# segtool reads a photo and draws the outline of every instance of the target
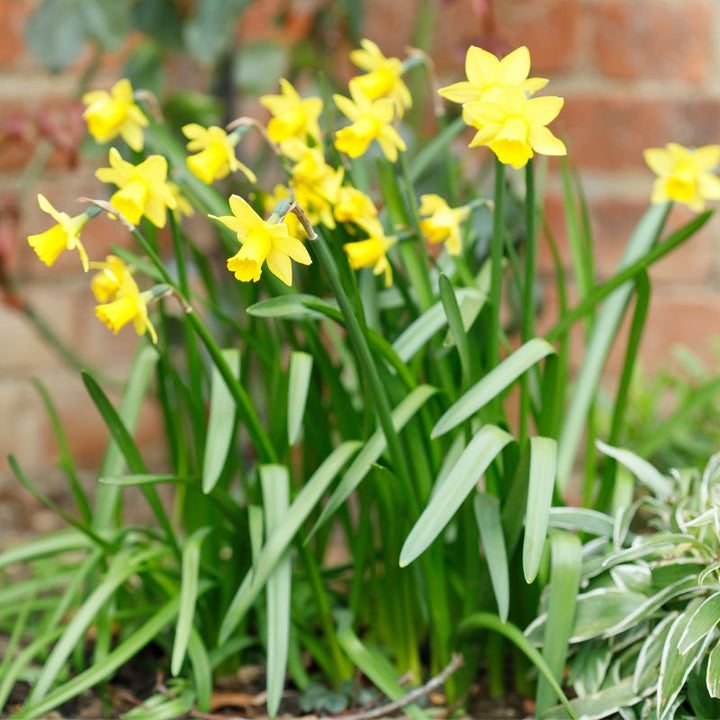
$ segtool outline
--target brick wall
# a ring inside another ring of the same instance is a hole
[[[573,163],[581,171],[589,201],[595,241],[601,252],[599,267],[604,276],[612,271],[635,223],[646,207],[653,177],[642,161],[642,149],[672,141],[698,145],[720,141],[720,4],[715,0],[494,0],[448,0],[436,3],[434,55],[442,82],[460,79],[467,44],[509,49],[524,43],[531,49],[534,74],[551,78],[551,91],[566,98],[565,109],[555,126],[568,143]],[[44,228],[44,220],[33,199],[37,190],[44,192],[54,204],[70,212],[81,207],[74,198],[97,191],[92,164],[55,149],[38,185],[21,192],[18,219],[13,210],[27,161],[50,122],[61,137],[72,137],[77,128],[76,73],[49,78],[23,49],[22,28],[33,3],[22,0],[0,0],[0,253],[19,284],[22,296],[44,315],[89,364],[99,366],[122,379],[137,338],[129,330],[112,339],[95,319],[86,280],[77,271],[77,257],[63,258],[52,271],[38,263],[24,241],[25,234]],[[6,304],[0,304],[0,504],[7,471],[4,456],[12,451],[35,477],[54,463],[54,443],[39,399],[27,380],[36,375],[50,388],[65,418],[71,446],[83,468],[97,466],[105,432],[74,371],[66,369],[19,312]],[[709,341],[720,329],[720,304],[718,300],[718,221],[713,221],[699,238],[658,265],[652,273],[654,296],[642,355],[649,367],[667,366],[671,344],[682,341],[710,362]],[[400,54],[410,40],[417,1],[367,0],[368,36],[377,40],[388,54]],[[278,35],[271,21],[282,4],[279,0],[258,0],[243,20],[240,36]],[[553,164],[548,183],[547,214],[561,242],[565,243],[558,177]],[[156,413],[149,406],[143,418],[144,447],[157,446]],[[106,221],[102,232],[92,232],[104,246],[120,240],[118,225]],[[102,71],[109,84],[120,68],[120,57],[109,57]],[[542,271],[549,272],[549,254],[541,252]],[[301,16],[293,30],[301,33],[305,25]],[[555,300],[547,288],[548,314]],[[673,223],[689,216],[676,211]]]

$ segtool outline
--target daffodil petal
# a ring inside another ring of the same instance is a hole
[[[652,171],[662,178],[671,174],[673,167],[673,160],[669,152],[662,148],[647,148],[643,154],[645,161]]]
[[[539,126],[531,126],[529,132],[529,142],[534,151],[540,154],[552,156],[563,156],[567,154],[567,149],[565,145],[561,140],[554,136],[548,128]]]
[[[267,255],[266,262],[269,270],[284,283],[290,287],[292,284],[292,265],[288,255],[278,252],[273,251]]]
[[[701,173],[698,177],[699,190],[702,196],[710,200],[720,200],[720,178],[709,173]]]
[[[304,265],[310,265],[312,260],[304,244],[296,238],[288,236],[283,238],[273,238],[273,252],[279,252],[288,256],[294,261]]]
[[[497,73],[499,84],[506,85],[519,85],[525,81],[528,76],[530,69],[530,54],[526,46],[522,46],[517,48],[500,60]]]
[[[474,46],[470,46],[466,55],[465,69],[468,80],[472,83],[483,87],[488,85],[495,84],[496,79],[500,62],[495,55],[481,48]]]
[[[262,220],[245,199],[238,195],[234,194],[229,198],[229,204],[232,211],[235,216],[244,227],[247,234],[249,234],[260,225],[264,224]]]
[[[531,125],[546,125],[556,118],[564,104],[564,99],[556,96],[544,96],[546,97],[532,98],[527,101],[525,117]]]
[[[709,145],[694,149],[693,156],[699,170],[703,171],[712,170],[720,161],[720,145]]]

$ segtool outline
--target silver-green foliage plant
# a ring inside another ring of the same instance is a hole
[[[620,717],[627,719],[720,718],[720,460],[720,452],[712,457],[702,472],[694,469],[672,470],[667,476],[631,452],[597,443],[610,462],[620,463],[622,473],[632,473],[643,485],[646,493],[631,503],[618,506],[613,518],[598,514],[594,528],[575,526],[589,532],[581,554],[580,582],[569,639],[567,683],[578,696],[572,703],[578,715],[587,718]],[[548,613],[546,609],[525,633],[535,644],[548,644]],[[543,717],[566,717],[563,707],[547,708]],[[544,600],[552,596],[553,588],[550,584]]]

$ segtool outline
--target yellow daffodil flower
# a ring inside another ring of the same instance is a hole
[[[468,122],[479,130],[468,147],[487,146],[494,152],[502,163],[518,168],[525,166],[534,153],[557,156],[566,155],[567,151],[564,143],[554,136],[546,126],[559,114],[564,102],[562,98],[554,96],[528,98],[525,91],[520,88],[499,89],[491,101],[470,102],[463,107]]]
[[[273,223],[263,220],[244,199],[237,195],[231,195],[229,202],[233,215],[221,217],[212,216],[237,234],[238,240],[242,246],[239,252],[227,260],[227,268],[242,282],[257,282],[261,276],[264,262],[272,273],[288,286],[292,285],[292,270],[291,259],[306,265],[311,264],[311,258],[302,242],[289,234],[287,225],[281,222]]]
[[[362,39],[360,42],[362,49],[351,51],[350,56],[351,61],[359,68],[366,71],[366,74],[355,77],[350,81],[350,86],[354,86],[366,96],[372,100],[386,97],[392,99],[397,117],[401,117],[412,104],[412,99],[408,88],[402,79],[403,65],[399,59],[385,57],[377,45],[369,39]]]
[[[347,255],[350,266],[355,270],[372,266],[373,274],[378,275],[385,273],[385,286],[389,287],[392,282],[392,268],[387,258],[387,252],[396,242],[396,238],[387,236],[379,220],[371,219],[363,222],[362,226],[368,235],[367,239],[344,244],[343,248]]]
[[[331,229],[335,227],[335,223],[332,209],[338,198],[344,175],[343,168],[334,169],[326,163],[322,153],[319,149],[312,148],[306,148],[292,169],[290,182],[295,198],[307,215],[312,224],[322,224]]]
[[[99,303],[95,310],[97,318],[102,322],[115,334],[128,323],[132,322],[138,335],[142,335],[149,331],[153,343],[157,343],[157,334],[148,316],[148,304],[154,297],[153,291],[140,292],[130,270],[120,258],[111,255],[107,257],[105,262],[94,264],[100,271],[93,280],[91,287]]]
[[[426,194],[421,196],[419,212],[423,218],[420,223],[421,230],[431,243],[437,243],[444,242],[449,255],[458,255],[461,251],[461,242],[460,225],[468,216],[471,210],[467,207],[450,208],[446,201],[440,196],[436,194]]]
[[[122,259],[114,255],[107,255],[105,262],[94,262],[90,263],[90,267],[99,271],[94,276],[91,282],[91,289],[96,299],[100,303],[106,303],[116,299],[123,285],[123,280],[125,275],[131,272]]]
[[[269,215],[280,201],[291,197],[291,193],[289,188],[278,183],[273,189],[273,193],[269,193],[264,196],[263,205],[265,213]],[[295,213],[286,213],[282,221],[287,227],[290,236],[300,238],[305,237],[305,232]]]
[[[129,147],[136,151],[143,150],[143,128],[148,125],[148,121],[142,111],[135,103],[133,99],[133,89],[128,79],[121,79],[109,92],[103,91],[92,91],[85,94],[81,100],[87,107],[83,115],[87,123],[90,134],[100,143],[105,143],[114,139],[119,135],[125,140]]]
[[[259,98],[260,103],[271,112],[273,116],[269,122],[267,130],[269,136],[272,141],[281,145],[292,140],[298,140],[306,144],[309,137],[317,143],[320,138],[319,118],[323,107],[322,100],[314,97],[303,99],[288,80],[281,78],[280,83],[281,91],[280,95],[266,95]]]
[[[204,127],[196,123],[184,125],[182,131],[189,140],[187,146],[188,152],[195,153],[187,158],[187,166],[193,174],[206,184],[210,184],[217,179],[224,179],[229,173],[241,170],[252,183],[256,183],[256,176],[251,170],[237,159],[235,149],[239,136],[234,133],[229,135],[225,130],[217,126]]]
[[[398,132],[391,124],[394,116],[393,101],[388,98],[372,100],[364,95],[357,86],[350,85],[352,99],[336,94],[334,99],[337,106],[353,123],[349,126],[338,130],[335,135],[335,148],[353,158],[360,157],[365,153],[373,140],[377,140],[385,156],[393,163],[397,158],[398,150],[405,151],[406,146]]]
[[[496,90],[511,87],[519,87],[528,94],[532,94],[546,85],[549,80],[541,78],[527,78],[530,71],[530,55],[527,47],[521,46],[500,60],[493,54],[479,47],[472,46],[467,50],[465,68],[468,80],[456,83],[440,89],[438,93],[444,98],[457,103],[465,103],[490,99]]]
[[[96,176],[99,180],[117,185],[119,190],[112,195],[111,203],[132,225],[136,225],[144,215],[156,228],[165,226],[167,208],[173,209],[177,208],[177,201],[167,181],[167,160],[161,155],[152,155],[136,166],[122,159],[117,149],[111,148],[109,154],[110,168],[101,168],[96,171]]]
[[[80,232],[89,219],[87,213],[72,217],[55,209],[43,194],[38,194],[37,198],[40,208],[54,219],[57,223],[46,231],[41,233],[28,236],[28,242],[43,263],[50,267],[64,250],[78,250],[83,269],[87,272],[89,266],[87,254],[80,240]]]
[[[660,203],[671,200],[688,205],[693,211],[700,212],[704,209],[706,200],[720,200],[720,179],[710,171],[720,162],[720,145],[711,145],[690,149],[675,143],[668,143],[665,148],[651,148],[644,151],[645,161],[658,176],[654,184],[652,194],[652,203]]]
[[[364,220],[377,217],[377,210],[371,198],[361,191],[353,187],[344,186],[339,189],[336,202],[334,208],[334,216],[337,221],[345,223],[359,223]]]

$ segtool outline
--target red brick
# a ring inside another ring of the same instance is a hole
[[[600,200],[589,200],[588,206],[593,239],[597,278],[609,278],[615,273],[634,229],[649,205],[649,201],[643,202],[620,198],[609,198]],[[717,252],[715,239],[720,220],[713,220],[707,227],[653,266],[650,273],[653,283],[702,283],[710,280],[717,265]],[[557,242],[563,265],[567,269],[572,267],[567,235],[562,197],[552,194],[546,199],[545,210],[547,221]],[[683,207],[674,207],[666,227],[665,236],[696,216]],[[548,239],[542,239],[539,248],[539,267],[542,273],[548,275],[555,272]],[[648,198],[652,180],[648,178]]]
[[[554,131],[567,141],[569,156],[579,168],[610,170],[645,167],[642,152],[646,147],[663,146],[671,141],[690,146],[703,145],[719,141],[717,119],[720,114],[720,102],[713,100],[669,100],[661,97],[653,98],[631,97],[623,92],[610,95],[587,95],[568,97],[560,115],[553,125]]]
[[[580,44],[580,32],[581,8],[578,0],[507,0],[496,4],[496,18],[499,35],[510,44],[510,49],[524,44],[529,48],[532,60],[532,75],[541,75],[545,73],[556,73],[570,70],[577,61]]]
[[[598,70],[607,77],[622,79],[643,79],[682,80],[697,84],[709,77],[712,69],[712,12],[710,0],[670,0],[663,2],[656,0],[606,0],[594,6],[593,42]]]
[[[0,0],[0,67],[9,66],[18,60],[23,55],[23,29],[34,4],[25,0]]]

